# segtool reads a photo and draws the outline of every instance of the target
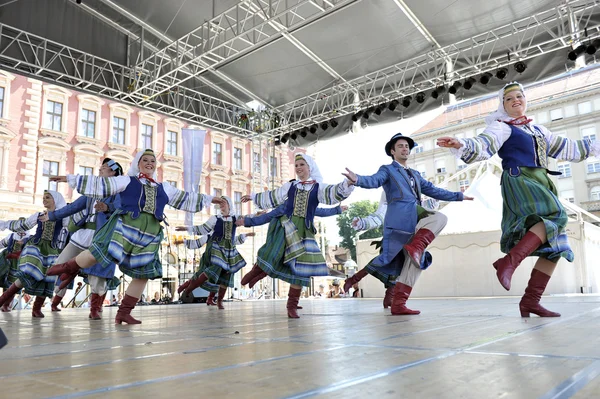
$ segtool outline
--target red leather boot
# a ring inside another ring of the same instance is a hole
[[[62,310],[57,306],[62,302],[63,297],[58,295],[54,295],[51,305],[51,311],[54,312],[58,312]]]
[[[393,298],[391,308],[391,315],[415,315],[420,314],[420,310],[411,310],[405,306],[408,299],[412,291],[412,287],[410,287],[402,283],[396,282],[393,293]]]
[[[124,322],[127,324],[141,324],[142,322],[134,318],[130,314],[135,307],[138,301],[138,298],[133,297],[127,294],[126,293],[122,300],[116,315],[115,320],[115,324],[121,324]]]
[[[403,248],[410,258],[411,262],[415,264],[418,267],[420,267],[422,255],[427,247],[435,238],[434,233],[427,229],[419,229],[415,234],[409,243],[405,244]]]
[[[0,311],[3,312],[11,312],[12,310],[12,304],[15,294],[14,294],[9,298],[8,298],[4,304],[0,307]]]
[[[101,297],[100,295],[99,303],[99,307],[98,312],[101,313],[103,312],[104,301],[107,294],[107,292],[105,292]]]
[[[518,243],[511,249],[507,255],[493,263],[493,266],[496,270],[497,277],[502,286],[508,291],[511,286],[511,280],[515,270],[525,258],[535,251],[543,243],[536,234],[528,231]]]
[[[522,317],[530,317],[530,313],[533,313],[541,317],[561,317],[560,313],[549,311],[540,305],[540,301],[543,293],[551,277],[537,269],[533,269],[524,295],[519,304],[520,312]]]
[[[35,318],[43,318],[45,317],[41,310],[45,301],[46,297],[44,297],[36,296],[32,309],[32,316]]]
[[[102,302],[102,297],[95,293],[92,293],[91,298],[91,305],[90,310],[89,319],[96,320],[101,320],[101,318],[100,311]]]
[[[246,285],[252,281],[258,275],[262,272],[262,268],[261,270],[257,263],[256,262],[250,272],[245,275],[244,276],[241,281],[241,285]]]
[[[189,295],[192,291],[198,287],[199,287],[208,280],[207,274],[203,273],[198,277],[199,278],[189,280],[183,284],[178,288],[178,292],[180,295],[183,290],[184,294],[185,295]]]
[[[383,308],[386,309],[391,306],[393,301],[394,295],[394,284],[386,289],[384,298],[383,299]]]
[[[358,282],[368,275],[367,271],[363,268],[351,277],[347,279],[346,279],[344,284],[343,289],[345,293],[348,293],[351,287]]]
[[[261,270],[260,271],[248,284],[249,288],[253,288],[255,284],[256,284],[261,280],[267,276],[267,273]]]
[[[206,302],[207,306],[216,306],[216,303],[214,302],[215,292],[210,292]]]
[[[223,300],[227,290],[227,287],[222,287],[220,286],[219,288],[217,300],[217,307],[222,310],[225,309],[223,305]]]
[[[289,318],[300,318],[297,312],[298,304],[301,292],[301,288],[294,288],[290,287],[287,304],[287,310]]]
[[[9,309],[15,294],[21,289],[14,284],[13,282],[9,288],[4,290],[3,294],[0,297],[0,305],[4,309],[5,305],[7,305]]]

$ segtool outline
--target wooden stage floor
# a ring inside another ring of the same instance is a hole
[[[462,298],[409,300],[409,306],[423,311],[419,316],[392,316],[381,307],[381,300],[359,299],[302,300],[301,320],[288,320],[285,311],[285,301],[261,301],[227,302],[225,311],[199,304],[136,307],[132,314],[144,323],[134,326],[114,326],[113,321],[117,308],[104,308],[103,321],[88,321],[88,309],[68,309],[56,314],[44,308],[45,319],[32,319],[30,310],[0,314],[0,326],[9,338],[9,345],[0,351],[0,397],[7,398],[303,398],[600,398],[600,296],[545,297],[542,303],[564,315],[560,318],[520,318],[517,306],[519,298]]]

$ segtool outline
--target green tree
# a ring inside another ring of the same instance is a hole
[[[356,260],[356,254],[355,237],[359,236],[360,239],[364,239],[380,237],[382,236],[382,227],[364,232],[357,232],[352,227],[352,221],[354,217],[366,217],[377,210],[379,203],[376,201],[363,200],[350,204],[348,210],[337,218],[337,223],[339,230],[339,235],[342,239],[340,246],[350,250],[352,258]]]

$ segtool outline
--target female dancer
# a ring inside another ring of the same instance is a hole
[[[550,311],[541,306],[539,302],[561,256],[572,263],[574,255],[568,243],[566,232],[567,214],[557,195],[557,190],[547,174],[561,174],[549,170],[548,158],[553,158],[577,162],[600,154],[600,142],[592,143],[588,140],[573,140],[553,134],[543,126],[532,124],[525,114],[527,102],[523,87],[518,83],[514,82],[506,85],[498,94],[499,104],[497,111],[486,117],[486,128],[478,137],[467,139],[458,139],[451,137],[439,138],[437,144],[441,147],[451,148],[453,153],[467,164],[487,159],[497,152],[502,160],[503,171],[501,181],[503,204],[501,250],[507,255],[493,263],[499,282],[506,290],[510,289],[512,276],[515,270],[527,256],[539,256],[519,305],[521,317],[529,317],[532,312],[542,317],[560,317],[559,313]]]
[[[100,199],[120,193],[121,207],[114,212],[103,227],[94,236],[91,247],[66,263],[54,265],[48,272],[52,275],[61,275],[61,288],[67,285],[77,274],[81,268],[88,268],[98,263],[108,267],[115,262],[123,273],[133,278],[121,303],[115,319],[115,323],[140,324],[141,321],[134,319],[130,314],[141,296],[148,280],[162,277],[162,267],[158,252],[163,236],[161,222],[164,218],[164,207],[168,204],[178,209],[194,212],[200,211],[211,202],[220,204],[222,200],[206,195],[181,191],[168,184],[163,184],[156,181],[156,158],[152,150],[146,149],[136,155],[127,176],[104,177],[72,175],[50,178],[55,181],[67,181],[69,185],[83,195]]]
[[[210,235],[207,241],[207,247],[200,261],[199,267],[193,277],[178,288],[179,293],[185,290],[186,295],[199,286],[211,292],[215,285],[219,285],[217,301],[218,309],[224,309],[223,300],[228,287],[233,287],[233,275],[247,264],[235,246],[245,243],[246,237],[254,237],[255,233],[242,234],[236,235],[236,216],[233,211],[235,209],[232,200],[226,196],[222,196],[223,201],[220,206],[221,214],[217,216],[212,216],[202,225],[192,227],[190,233],[197,235]],[[176,231],[187,231],[187,227],[177,227]],[[202,243],[205,239],[201,239],[195,246]]]
[[[71,222],[68,227],[72,233],[69,242],[57,258],[56,263],[63,263],[77,256],[91,245],[93,236],[106,222],[111,213],[120,206],[120,197],[116,195],[98,201],[91,197],[81,196],[72,203],[59,210],[48,213],[40,217],[40,221],[53,221],[71,216]],[[102,306],[107,290],[116,288],[121,280],[113,279],[116,267],[115,263],[106,268],[98,264],[86,270],[86,279],[91,289],[91,302],[89,318],[93,320],[101,320]],[[121,176],[123,172],[121,165],[110,158],[105,158],[99,171],[99,177]],[[52,303],[52,311],[61,311],[58,307],[68,288],[59,289],[57,285]],[[111,286],[106,285],[108,280]]]
[[[323,276],[328,274],[325,260],[315,239],[315,230],[313,221],[318,204],[323,203],[332,205],[340,202],[349,196],[353,189],[346,181],[336,185],[329,185],[321,183],[322,178],[316,164],[311,157],[305,154],[297,154],[295,158],[295,170],[299,181],[289,182],[278,189],[242,197],[242,202],[254,201],[259,208],[273,208],[285,203],[285,214],[279,217],[276,222],[269,226],[267,243],[259,249],[257,264],[248,275],[250,280],[261,274],[261,270],[271,277],[281,279],[291,284],[288,297],[287,308],[289,318],[298,318],[297,308],[302,286],[310,286],[310,276]]]
[[[0,241],[0,248],[5,248],[0,255],[0,282],[4,289],[8,289],[17,279],[18,261],[23,248],[29,239],[29,232],[20,232],[11,234]],[[16,293],[9,297],[0,309],[3,312],[10,312],[12,309],[12,303]]]
[[[14,282],[4,293],[0,298],[0,307],[13,297],[24,286],[26,293],[36,296],[32,310],[33,318],[44,318],[41,309],[47,296],[52,297],[56,279],[47,274],[48,267],[53,264],[59,253],[65,245],[68,237],[67,225],[69,220],[65,219],[41,222],[39,213],[35,213],[28,218],[12,221],[0,222],[0,230],[7,228],[15,232],[26,232],[37,225],[36,234],[27,242],[19,258],[18,265],[19,269],[16,273],[17,278]],[[47,211],[59,210],[67,204],[62,195],[55,191],[45,191],[43,198],[43,204]]]

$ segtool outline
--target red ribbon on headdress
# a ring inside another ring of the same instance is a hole
[[[138,174],[138,179],[145,178],[147,180],[156,184],[158,184],[153,178],[144,173],[139,172],[141,173]]]
[[[523,125],[529,124],[533,120],[528,118],[524,115],[524,116],[519,117],[506,122],[507,124],[512,125],[518,126]]]
[[[317,182],[314,180],[309,180],[307,181],[300,181],[299,184],[313,184]]]

